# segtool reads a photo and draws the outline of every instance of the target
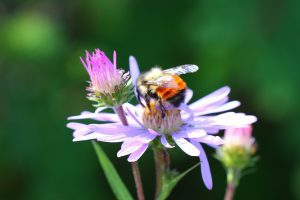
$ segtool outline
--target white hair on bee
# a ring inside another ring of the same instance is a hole
[[[148,90],[147,86],[143,85],[139,79],[138,81],[138,86],[137,86],[140,93],[144,95],[147,94]]]
[[[150,80],[154,80],[164,75],[164,72],[159,67],[155,67],[153,68],[149,71],[144,74],[144,80],[148,81]]]

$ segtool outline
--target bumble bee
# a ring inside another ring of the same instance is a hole
[[[162,111],[163,117],[166,110],[163,103],[167,102],[175,107],[179,107],[185,98],[186,84],[179,75],[196,72],[199,66],[193,65],[186,64],[188,65],[183,65],[164,70],[157,67],[153,68],[149,71],[142,74],[138,77],[136,87],[137,96],[138,100],[142,106],[150,108],[149,105],[151,99],[157,100]],[[146,105],[142,104],[141,97],[145,101]]]

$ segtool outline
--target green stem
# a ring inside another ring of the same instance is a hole
[[[132,162],[132,168],[135,184],[137,192],[138,200],[145,200],[143,189],[142,181],[139,169],[138,162]],[[124,126],[128,126],[128,122],[127,120],[122,106],[117,106],[113,108],[115,112],[119,117],[121,121]]]
[[[236,188],[238,185],[240,177],[240,170],[238,169],[233,168],[229,168],[227,171],[227,185],[226,192],[224,198],[224,200],[233,200],[233,199],[235,192]]]
[[[227,184],[226,193],[224,199],[225,200],[233,200],[234,195],[235,191],[235,186],[232,184]]]
[[[165,173],[169,170],[170,166],[170,158],[168,152],[167,153],[166,149],[160,148],[155,148],[155,147],[153,148],[155,164],[156,176],[156,185],[155,198],[156,200],[159,196],[161,192],[163,184],[163,179],[165,175]]]

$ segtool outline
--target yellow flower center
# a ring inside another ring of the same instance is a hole
[[[150,106],[145,108],[143,115],[143,122],[145,126],[145,127],[150,128],[162,134],[170,134],[174,132],[179,130],[183,123],[180,112],[180,110],[175,108],[168,109],[164,111],[160,109],[160,107],[155,103],[157,102],[153,101],[151,103],[150,101]]]

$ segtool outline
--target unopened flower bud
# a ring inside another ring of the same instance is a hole
[[[253,154],[255,153],[256,149],[255,142],[254,144],[255,140],[252,136],[252,129],[251,125],[246,127],[240,128],[233,128],[225,130],[224,143],[222,147],[217,150],[217,157],[223,164],[227,169],[230,168],[235,168],[241,170],[250,165],[251,163]]]
[[[86,57],[85,61],[80,57],[82,63],[86,69],[90,77],[89,86],[87,87],[88,95],[87,94],[88,99],[97,102],[96,107],[104,106],[111,107],[117,106],[129,101],[133,96],[133,87],[131,83],[129,73],[124,73],[124,70],[120,69],[117,69],[116,58],[116,52],[114,52],[113,59],[113,63],[108,59],[104,52],[96,48],[92,54],[86,51]]]

